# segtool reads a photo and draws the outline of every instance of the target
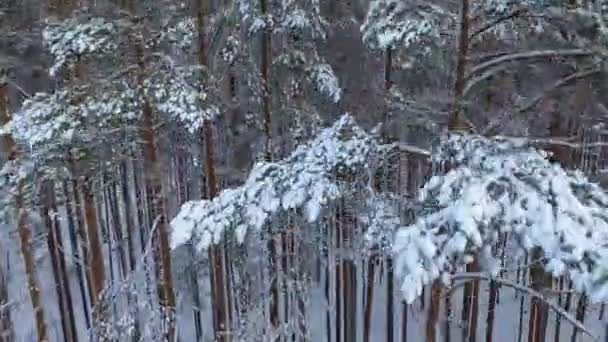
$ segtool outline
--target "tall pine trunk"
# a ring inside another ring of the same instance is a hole
[[[584,323],[586,310],[587,308],[587,297],[585,294],[581,294],[579,298],[579,299],[576,310],[576,320],[579,322]],[[579,329],[575,327],[574,328],[571,337],[571,342],[576,342],[578,337]]]
[[[139,137],[143,145],[144,180],[145,196],[148,202],[148,209],[152,223],[156,273],[158,274],[157,285],[162,320],[163,340],[172,341],[175,337],[175,310],[176,300],[173,285],[168,226],[166,214],[166,199],[162,188],[161,163],[159,156],[155,114],[150,102],[144,97],[141,117],[138,124],[139,132]],[[136,75],[136,81],[139,87],[143,90],[147,71],[144,37],[131,37],[134,50],[137,68]],[[138,16],[133,0],[129,0],[124,5],[129,13],[133,16]]]
[[[131,202],[127,161],[122,161],[120,165],[121,185],[121,190],[122,200],[124,208],[125,229],[126,234],[127,250],[129,262],[129,271],[132,275],[135,272],[137,265],[134,242],[135,224],[132,202]],[[129,293],[128,298],[129,305],[133,313],[134,318],[133,323],[133,333],[132,331],[133,340],[137,341],[141,336],[139,318],[138,320],[139,312],[133,294]]]
[[[24,262],[27,281],[27,285],[33,310],[38,341],[43,342],[48,342],[48,336],[45,321],[45,317],[40,296],[40,290],[37,277],[36,265],[32,243],[32,234],[28,214],[28,210],[25,205],[25,187],[24,180],[19,180],[16,188],[15,203],[15,207],[17,214],[17,225],[21,247],[21,252]],[[10,120],[8,97],[8,78],[6,70],[0,68],[0,126],[6,125]],[[8,153],[8,161],[18,163],[19,152],[16,144],[10,135],[4,135],[2,141],[5,149]]]
[[[105,270],[102,246],[98,223],[98,215],[92,182],[88,175],[83,178],[81,189],[83,196],[83,203],[86,225],[86,236],[85,240],[88,240],[88,249],[91,254],[88,267],[90,272],[92,293],[91,294],[91,300],[93,307],[93,318],[94,326],[99,327],[106,323],[105,310],[102,296],[105,285]]]
[[[231,341],[230,328],[231,328],[230,317],[230,309],[227,296],[231,295],[226,286],[226,263],[223,246],[211,246],[208,250],[208,257],[211,267],[211,275],[210,275],[211,287],[214,328],[214,337],[221,342],[226,342]],[[211,120],[205,120],[200,135],[200,146],[202,147],[200,155],[201,160],[205,160],[205,169],[201,178],[201,196],[211,199],[216,197],[218,193],[218,185],[216,176],[215,153],[213,130],[213,126]],[[208,50],[206,32],[207,31],[206,22],[207,10],[206,1],[197,0],[197,21],[199,42],[198,51],[198,59],[199,65],[207,67]],[[205,80],[201,78],[199,86],[201,92],[204,90]],[[196,284],[196,278],[192,279]]]
[[[61,234],[55,197],[54,181],[44,181],[41,189],[43,201],[42,205],[43,215],[47,229],[47,244],[50,256],[55,286],[60,312],[60,316],[64,339],[66,341],[72,341],[77,340],[77,335],[74,318],[73,305],[69,280],[66,271],[66,264],[65,260],[62,234]]]
[[[72,205],[72,199],[67,181],[63,181],[62,188],[65,199],[65,204],[66,216],[68,227],[68,231],[72,253],[72,257],[75,261],[76,274],[79,286],[81,304],[83,311],[86,328],[89,329],[91,324],[90,320],[89,303],[87,295],[88,288],[86,284],[85,274],[83,271],[87,266],[87,259],[80,257],[80,245],[78,241],[77,229],[75,221],[75,215],[81,215],[77,210],[76,214]]]

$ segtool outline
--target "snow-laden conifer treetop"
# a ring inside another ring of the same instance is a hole
[[[410,0],[373,0],[370,4],[365,20],[361,28],[363,41],[370,47],[374,49],[401,48],[438,46],[451,43],[457,31],[457,25],[460,19],[458,6],[444,2],[432,0],[428,1]],[[542,10],[549,7],[551,3],[541,0],[485,0],[481,1],[470,1],[471,16],[477,19],[478,24],[470,29],[474,31],[480,26],[485,25],[502,16],[507,16],[517,10]],[[499,35],[503,34],[512,33],[513,30],[504,30],[505,25],[511,25],[512,20],[503,20],[487,29]],[[533,16],[527,20],[536,20]],[[519,18],[514,16],[510,19]]]
[[[260,162],[254,167],[245,183],[241,187],[223,190],[219,196],[211,200],[193,201],[184,204],[179,213],[171,222],[173,229],[172,244],[174,248],[194,238],[199,250],[207,248],[211,243],[219,243],[225,230],[234,230],[238,242],[242,242],[247,232],[251,229],[258,231],[276,215],[289,210],[296,210],[304,215],[307,221],[312,223],[318,220],[322,212],[331,202],[344,195],[350,188],[346,181],[340,180],[339,174],[361,174],[366,175],[392,146],[382,145],[374,137],[358,127],[351,116],[345,115],[330,127],[322,130],[315,139],[308,144],[299,147],[287,158],[278,162]]]
[[[250,34],[254,34],[263,30],[267,30],[271,32],[289,32],[307,35],[315,39],[325,39],[327,35],[325,27],[329,26],[326,21],[321,15],[319,0],[288,0],[282,1],[277,5],[269,4],[264,15],[260,12],[260,7],[257,1],[251,0],[238,0],[238,8],[244,21],[248,23],[248,30]]]
[[[543,153],[527,146],[521,141],[493,140],[475,136],[451,135],[444,139],[438,152],[434,157],[436,162],[449,164],[451,168],[446,174],[433,176],[422,190],[418,198],[421,209],[414,224],[399,229],[394,240],[395,269],[402,282],[402,290],[407,301],[412,302],[421,292],[423,287],[478,256],[483,270],[496,276],[499,264],[492,252],[492,247],[497,243],[500,233],[508,233],[520,252],[539,246],[547,259],[545,268],[556,276],[570,275],[576,290],[589,294],[592,300],[601,301],[608,300],[608,196],[599,186],[588,181],[582,173],[563,170],[559,165],[550,163]]]
[[[54,59],[54,63],[50,69],[50,74],[54,76],[60,69],[70,66],[83,56],[88,55],[95,55],[100,58],[114,51],[118,48],[117,42],[115,39],[119,34],[118,26],[111,22],[106,21],[104,18],[91,18],[85,19],[77,17],[54,23],[48,23],[43,32],[43,41]]]

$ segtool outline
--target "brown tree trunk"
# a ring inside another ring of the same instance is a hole
[[[264,132],[266,136],[265,152],[267,161],[272,159],[272,132],[271,109],[271,93],[270,72],[270,68],[272,64],[272,48],[271,33],[269,29],[264,29],[262,33],[261,50],[261,74],[264,85],[264,94],[262,100],[264,119]],[[260,0],[260,11],[263,16],[270,12],[268,0]]]
[[[480,284],[479,280],[474,280],[473,283],[471,303],[471,310],[469,330],[469,342],[477,342],[477,331],[479,315],[479,304]],[[476,257],[471,266],[471,272],[479,272],[480,269],[478,260]]]
[[[426,337],[425,342],[436,342],[437,340],[436,334],[440,308],[442,287],[440,280],[435,280],[432,285],[431,290],[431,300],[426,323],[425,334]]]
[[[137,264],[136,260],[134,242],[134,232],[135,226],[133,209],[131,201],[128,178],[128,166],[126,161],[122,161],[120,165],[122,202],[124,206],[125,220],[126,228],[125,226],[128,258],[129,260],[129,272],[132,274],[136,269]],[[138,320],[139,311],[134,301],[132,294],[128,294],[129,305],[133,311],[134,320],[133,321],[133,331],[132,335],[134,341],[138,341],[141,337],[139,319]]]
[[[113,232],[117,243],[116,249],[118,253],[119,263],[121,270],[120,274],[123,281],[127,276],[127,263],[125,253],[124,244],[125,240],[123,236],[123,229],[119,211],[118,190],[118,179],[110,179],[109,174],[106,174],[106,184],[107,188],[106,192],[108,197],[107,201],[109,205],[109,212],[112,223],[111,228],[113,228]]]
[[[474,280],[465,284],[463,296],[463,302],[462,319],[464,323],[463,335],[463,339],[466,339],[471,342],[475,342],[477,339],[477,329],[479,310],[479,280]],[[477,257],[475,257],[474,261],[466,266],[466,272],[479,272],[479,265]]]
[[[229,293],[226,288],[226,263],[222,246],[210,246],[208,253],[212,275],[210,275],[214,323],[214,335],[217,340],[221,342],[226,342],[231,341],[230,328],[231,328],[230,317],[230,307],[228,306],[227,297]],[[212,199],[216,197],[218,193],[218,185],[216,177],[215,153],[213,131],[212,123],[207,119],[203,125],[200,135],[200,146],[205,148],[201,152],[201,159],[204,159],[206,168],[201,179],[201,196],[205,197],[205,191],[208,198]],[[199,39],[198,56],[198,61],[201,66],[207,66],[207,42],[206,33],[207,29],[205,20],[207,15],[206,1],[201,0],[197,0],[197,23]],[[203,89],[205,80],[201,79],[199,87]]]
[[[140,133],[140,138],[143,144],[143,159],[145,171],[145,193],[150,205],[151,217],[155,227],[153,239],[154,243],[156,260],[155,264],[158,277],[158,286],[159,302],[162,310],[163,322],[167,324],[163,334],[165,340],[172,341],[175,333],[175,294],[173,289],[171,259],[166,213],[166,199],[162,188],[161,167],[158,155],[158,146],[154,112],[148,100],[144,99],[141,118],[139,123]],[[137,84],[143,89],[145,77],[147,71],[145,59],[145,49],[144,42],[138,39],[134,44],[136,62],[138,67],[137,78]],[[129,0],[128,8],[133,11],[133,3]]]
[[[343,290],[342,297],[342,307],[343,335],[345,341],[355,341],[356,337],[357,327],[356,329],[357,315],[356,301],[357,295],[357,282],[356,284],[357,274],[356,265],[353,259],[345,257],[341,259],[341,273]],[[340,205],[336,216],[337,228],[339,232],[341,248],[343,250],[348,250],[354,247],[352,243],[355,233],[355,224],[353,219],[347,209],[344,200]]]
[[[34,313],[37,334],[39,342],[48,342],[48,338],[44,314],[36,272],[36,265],[33,252],[31,228],[24,202],[24,181],[18,181],[15,201],[15,205],[17,213],[17,223],[21,246],[21,252],[24,260],[25,270],[27,278],[27,284]],[[0,126],[3,126],[10,121],[8,98],[8,79],[6,74],[6,70],[0,69]],[[12,162],[18,162],[18,152],[16,144],[10,135],[5,135],[2,142],[8,154],[8,160]]]
[[[520,300],[519,316],[518,327],[518,337],[517,341],[520,342],[522,341],[523,333],[524,309],[524,302],[525,296],[521,295]],[[523,286],[526,286],[527,280],[527,271],[525,268],[521,274],[522,274],[521,279]],[[527,265],[529,258],[527,254],[524,261],[524,265]],[[517,281],[519,282],[520,280],[519,274],[518,277]],[[520,275],[519,269],[518,270],[518,275],[519,273]]]
[[[461,15],[459,37],[459,41],[454,88],[453,108],[448,123],[448,129],[453,130],[462,130],[467,131],[471,129],[470,123],[467,121],[465,113],[463,111],[464,90],[466,86],[466,69],[470,42],[469,38],[470,24],[470,7],[469,0],[461,0]]]
[[[63,239],[61,234],[54,191],[54,183],[51,181],[45,181],[42,188],[43,196],[43,216],[45,220],[48,231],[47,236],[47,242],[50,255],[58,302],[60,310],[60,315],[64,338],[67,341],[73,341],[77,340],[77,334],[75,324],[72,298],[69,284],[69,280],[66,271],[66,266],[63,243]]]
[[[24,260],[28,286],[35,317],[36,327],[39,342],[48,342],[47,330],[46,330],[44,313],[40,296],[40,291],[36,277],[36,266],[33,254],[32,241],[32,236],[27,216],[27,212],[23,207],[22,194],[23,188],[20,184],[16,202],[18,208],[20,208],[18,228],[21,244],[21,249]]]
[[[87,235],[85,219],[83,221],[83,212],[86,218],[86,213],[82,204],[81,195],[79,191],[80,187],[79,183],[76,177],[73,177],[71,182],[74,196],[75,210],[75,216],[78,227],[77,231],[82,249],[82,262],[85,273],[85,280],[89,296],[89,305],[90,303],[89,312],[95,304],[94,294],[92,282],[91,269],[91,262],[89,250],[89,243]],[[75,164],[70,156],[70,161],[72,165],[72,175],[76,172]]]
[[[83,269],[87,269],[87,259],[83,258],[81,259],[79,250],[80,246],[78,242],[77,229],[74,218],[75,214],[72,205],[72,197],[71,197],[67,181],[63,181],[63,191],[65,198],[65,202],[66,216],[68,224],[68,229],[73,260],[76,260],[76,273],[78,281],[80,293],[80,298],[83,310],[85,322],[87,330],[90,329],[91,321],[90,323],[89,303],[87,297],[87,292],[89,289],[86,284],[85,276]],[[80,211],[77,211],[76,215],[80,215]]]
[[[545,340],[549,306],[543,301],[535,297],[530,300],[530,310],[528,328],[528,342],[544,342]],[[542,260],[543,256],[543,251],[538,247],[536,247],[532,250],[531,259],[533,263],[530,268],[530,287],[538,292],[542,292],[543,288],[551,285],[552,280],[551,276],[544,271],[544,264]]]
[[[583,294],[579,297],[579,299],[576,310],[576,320],[579,322],[584,323],[585,319],[585,315],[587,306],[587,296]],[[577,340],[579,330],[575,326],[572,334],[571,337],[571,342],[576,342]]]
[[[98,327],[104,323],[106,318],[105,313],[104,304],[102,300],[103,292],[105,285],[105,270],[101,239],[99,234],[98,219],[98,215],[95,203],[95,197],[89,176],[85,176],[81,185],[82,191],[86,225],[87,229],[86,232],[88,239],[88,249],[91,254],[89,269],[91,280],[92,293],[91,294],[91,300],[93,307],[93,318],[94,326]]]
[[[343,342],[343,335],[342,331],[343,325],[343,295],[344,293],[342,281],[342,256],[336,254],[335,281],[335,318],[336,338],[336,342]],[[334,225],[335,229],[335,247],[336,251],[340,251],[342,247],[342,234],[341,230],[337,229],[337,225]],[[333,220],[335,224],[338,221]]]

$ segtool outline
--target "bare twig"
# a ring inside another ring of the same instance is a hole
[[[473,67],[467,76],[468,80],[474,75],[487,69],[500,64],[520,60],[559,56],[564,57],[587,57],[595,54],[598,52],[587,49],[567,49],[559,50],[552,49],[548,50],[541,50],[518,52],[500,56],[479,64]]]
[[[483,26],[478,29],[472,33],[470,37],[473,38],[489,30],[497,25],[501,23],[518,17],[523,14],[527,13],[528,9],[526,8],[519,8],[506,15],[499,17]]]
[[[488,135],[497,127],[502,124],[514,114],[522,114],[527,112],[533,108],[545,97],[552,92],[566,85],[575,80],[592,76],[602,72],[604,70],[597,68],[593,68],[574,73],[560,79],[552,85],[536,96],[526,104],[516,111],[506,111],[503,115],[487,125],[485,129],[482,133],[482,135]]]

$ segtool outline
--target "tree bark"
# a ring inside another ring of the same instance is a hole
[[[402,304],[402,315],[401,336],[401,342],[407,342],[407,338],[408,314],[408,305],[405,301]]]
[[[98,215],[95,203],[95,197],[89,176],[85,176],[81,185],[83,197],[85,217],[87,230],[86,231],[88,239],[88,249],[91,254],[90,262],[88,266],[91,279],[91,302],[93,306],[93,317],[94,327],[99,327],[103,325],[106,318],[104,305],[102,296],[105,285],[105,268],[102,248],[101,246],[102,242],[99,234],[98,219]]]
[[[394,283],[393,266],[393,262],[392,257],[388,256],[386,259],[387,283],[387,299],[386,316],[387,342],[394,342]]]
[[[38,284],[35,259],[34,258],[32,242],[32,236],[28,214],[24,201],[24,181],[20,180],[16,188],[15,206],[17,213],[17,222],[18,230],[21,246],[21,252],[24,262],[28,288],[34,314],[34,318],[39,342],[48,342],[47,329],[45,323],[45,317],[40,296],[40,289]],[[10,120],[8,97],[8,77],[5,69],[0,69],[0,126],[6,125]],[[10,135],[5,135],[2,142],[8,154],[8,160],[11,162],[18,162],[18,149],[16,144]]]
[[[159,301],[162,310],[163,322],[167,324],[163,336],[165,340],[172,341],[175,333],[175,293],[173,288],[171,260],[166,212],[166,199],[162,188],[161,163],[158,154],[158,141],[155,125],[155,118],[153,109],[148,99],[144,99],[141,118],[138,124],[140,131],[140,138],[143,143],[143,157],[145,173],[145,192],[151,214],[155,227],[153,236],[156,260],[155,264],[157,274]],[[137,83],[143,90],[145,76],[148,71],[146,67],[144,42],[139,39],[134,42],[135,57],[138,70],[136,76]],[[134,10],[132,0],[127,7],[132,11]]]
[[[489,299],[489,303],[487,311],[486,324],[486,342],[493,342],[493,333],[494,327],[495,313],[497,301],[498,289],[498,284],[494,281],[490,281]]]
[[[264,133],[266,136],[265,150],[266,158],[269,162],[272,158],[272,137],[271,104],[271,93],[270,72],[270,68],[272,64],[272,48],[271,33],[269,29],[265,28],[262,33],[261,50],[261,74],[264,85],[264,94],[262,100],[264,119]],[[260,0],[260,10],[263,17],[270,12],[268,0]]]
[[[439,315],[441,298],[442,286],[439,280],[435,280],[432,285],[431,290],[431,300],[426,323],[425,334],[426,337],[425,342],[436,342],[437,340],[436,334]]]
[[[80,298],[82,305],[86,328],[90,329],[91,322],[90,321],[89,304],[87,294],[88,289],[86,285],[85,276],[83,269],[87,267],[86,260],[80,258],[80,244],[78,243],[77,228],[74,218],[75,214],[72,204],[72,200],[67,181],[62,181],[62,188],[65,198],[66,217],[68,225],[68,231],[72,253],[72,257],[76,262],[75,267],[79,286]]]
[[[64,337],[66,341],[77,341],[77,336],[71,291],[68,278],[64,252],[63,240],[60,227],[55,196],[54,182],[50,181],[46,181],[43,186],[43,204],[44,216],[48,230],[47,237],[47,241],[53,269],[54,278],[56,285],[57,297],[59,304],[62,326],[64,329]]]
[[[576,320],[581,323],[584,323],[585,316],[587,304],[587,296],[583,294],[579,297],[579,299],[576,310]],[[572,334],[571,337],[571,342],[576,342],[578,337],[579,329],[575,326]]]
[[[10,313],[9,301],[8,292],[8,278],[0,264],[0,342],[10,342],[14,341],[14,333]]]
[[[211,282],[214,324],[214,334],[216,339],[221,342],[226,342],[231,341],[230,328],[231,328],[230,317],[230,308],[228,305],[228,298],[229,292],[226,286],[226,263],[222,246],[210,246],[208,252],[212,275],[210,278]],[[201,152],[201,161],[204,157],[205,163],[205,170],[202,174],[201,181],[201,196],[211,199],[215,198],[218,193],[218,185],[216,176],[215,153],[213,132],[213,128],[212,124],[209,120],[205,120],[200,135],[200,146],[205,148]],[[207,15],[207,9],[203,0],[197,0],[197,24],[199,40],[198,53],[198,59],[199,65],[207,67],[207,40],[206,33],[207,29],[205,20]],[[199,86],[202,92],[205,80],[201,78]],[[206,189],[202,186],[206,185]]]
[[[561,321],[561,316],[557,315],[556,314],[555,329],[554,338],[554,342],[558,342],[560,341]],[[558,300],[557,305],[562,306],[563,298],[562,292],[564,287],[564,282],[565,278],[566,277],[562,276],[559,278],[558,289],[559,293],[558,296]]]
[[[453,95],[453,105],[452,112],[448,121],[448,129],[453,130],[462,130],[467,131],[473,128],[466,119],[465,113],[463,113],[463,109],[464,91],[466,87],[466,71],[470,40],[470,7],[469,0],[461,0],[461,13],[459,37],[459,43],[457,55],[456,71]]]
[[[374,251],[372,251],[372,254],[368,256],[367,265],[367,279],[365,304],[364,325],[364,333],[363,337],[365,342],[369,342],[371,337],[371,327],[373,316],[374,290],[375,282],[374,282],[376,270],[375,271],[376,261],[376,255]]]

